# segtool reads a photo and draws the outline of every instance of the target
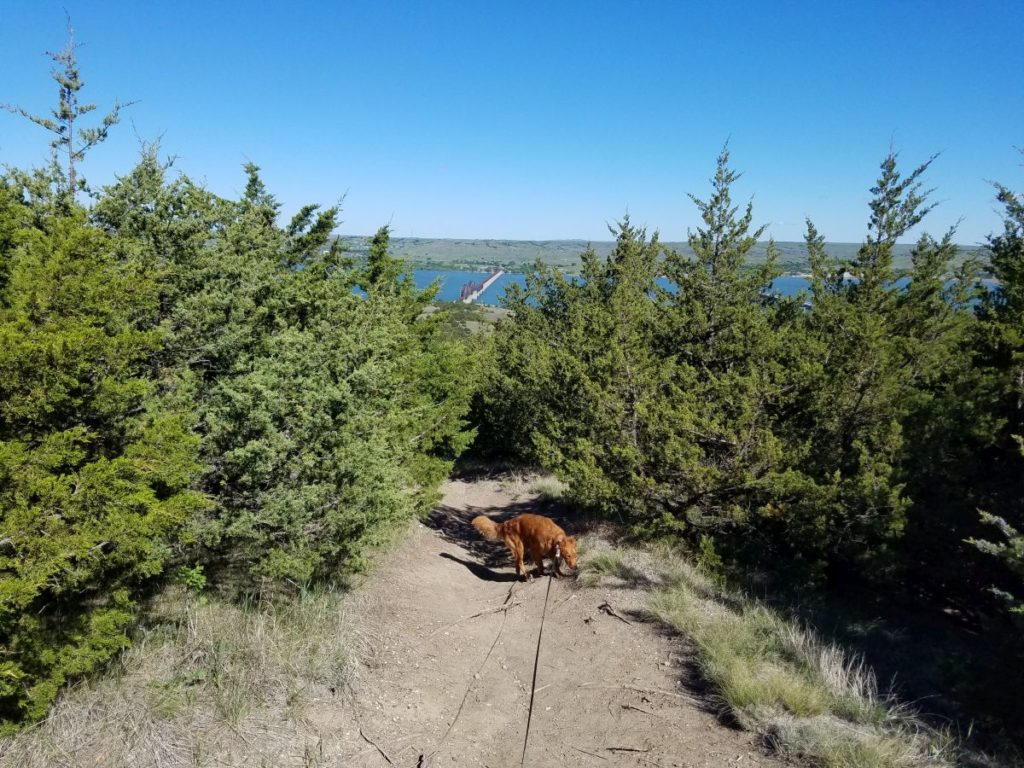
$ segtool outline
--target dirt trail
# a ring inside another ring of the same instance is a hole
[[[351,616],[356,625],[358,663],[345,723],[318,723],[343,743],[353,766],[401,766],[432,766],[520,766],[538,633],[549,579],[518,583],[505,547],[479,539],[468,522],[478,513],[502,519],[539,508],[535,499],[493,480],[455,481],[447,484],[443,504],[409,536],[354,597]],[[643,619],[641,592],[627,588],[582,588],[565,578],[551,582],[525,766],[676,766],[779,765],[746,734],[727,728],[700,704],[690,681],[687,646]],[[607,602],[619,617],[600,609]]]

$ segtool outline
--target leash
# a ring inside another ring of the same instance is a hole
[[[549,579],[546,592],[540,627],[538,635],[535,658],[531,687],[531,691],[526,729],[521,762],[521,768],[525,765],[525,759],[527,750],[534,703],[534,698],[536,690],[536,683],[540,649],[551,584],[553,580],[553,574],[549,574]]]
[[[504,609],[501,625],[484,659],[466,690],[456,713],[453,719],[436,747],[429,755],[421,754],[419,760],[418,766],[425,768],[430,760],[443,748],[462,712],[469,695],[473,688],[475,680],[486,665],[503,632],[509,611]],[[509,606],[516,583],[512,583],[502,607]]]

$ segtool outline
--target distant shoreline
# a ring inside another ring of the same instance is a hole
[[[456,239],[400,238],[391,238],[391,250],[396,257],[417,268],[451,271],[491,272],[497,269],[519,274],[525,273],[538,259],[546,265],[568,273],[578,272],[581,266],[580,256],[589,246],[602,258],[611,253],[615,245],[614,241],[556,240],[532,241],[497,239]],[[785,275],[805,276],[810,272],[806,242],[774,242],[778,254],[777,265]],[[853,260],[862,243],[826,243],[825,250],[833,260],[840,262]],[[912,268],[911,255],[915,244],[901,243],[894,247],[893,267],[899,272]],[[338,238],[349,254],[357,258],[367,254],[369,239],[365,237],[347,236]],[[748,262],[752,267],[766,262],[769,242],[763,240],[752,247]],[[958,263],[984,250],[982,245],[960,245]],[[685,255],[693,255],[688,243],[664,242],[664,246]]]
[[[542,250],[551,248],[570,247],[583,251],[589,246],[614,248],[615,240],[558,239],[552,240],[523,240],[496,238],[438,238],[402,237],[392,236],[391,241],[392,245],[428,246],[439,244],[450,244],[454,246],[501,248],[521,246],[532,246]],[[754,248],[765,248],[773,241],[776,247],[782,249],[797,248],[806,249],[806,244],[803,240],[795,241],[779,241],[757,240]],[[864,242],[826,241],[826,248],[833,246],[856,249],[862,246]],[[345,235],[338,238],[344,242],[369,242],[374,235]],[[688,243],[683,241],[661,241],[662,245],[676,249],[688,249]],[[984,245],[957,243],[956,248],[971,250],[982,249]],[[911,249],[916,245],[916,241],[895,244],[897,249]]]

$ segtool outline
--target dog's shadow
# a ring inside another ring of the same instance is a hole
[[[560,503],[545,502],[538,499],[527,499],[496,507],[473,507],[461,509],[443,504],[438,506],[423,520],[424,524],[435,530],[448,540],[459,545],[472,559],[464,559],[443,551],[440,556],[465,566],[473,575],[482,580],[496,582],[511,582],[517,580],[509,550],[503,543],[485,540],[472,526],[471,522],[474,517],[483,514],[497,521],[506,520],[528,512],[546,515],[571,532],[579,528],[580,520]]]
[[[517,581],[519,577],[514,573],[498,572],[486,566],[474,561],[460,558],[446,552],[441,552],[440,557],[459,563],[466,567],[473,575],[482,580],[496,582],[510,582]]]

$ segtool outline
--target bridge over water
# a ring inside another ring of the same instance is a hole
[[[504,274],[504,270],[498,269],[486,277],[483,282],[471,281],[462,286],[460,293],[460,302],[469,304],[475,301],[496,281]]]

